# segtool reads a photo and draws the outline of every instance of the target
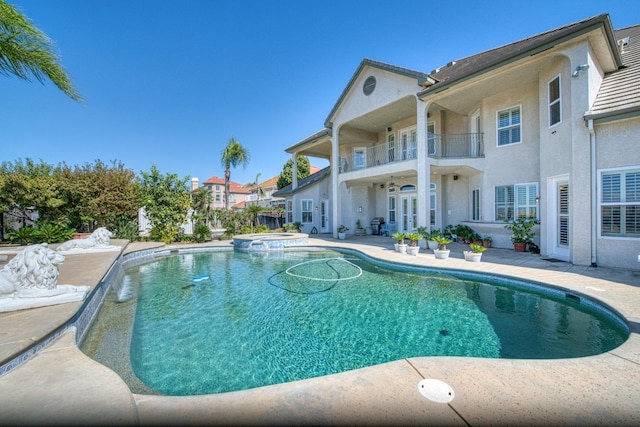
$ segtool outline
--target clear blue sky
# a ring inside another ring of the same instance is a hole
[[[224,177],[219,156],[232,135],[250,151],[251,161],[246,168],[231,169],[231,179],[242,184],[253,181],[260,172],[260,182],[279,174],[289,155],[283,150],[319,130],[355,70],[364,58],[425,72],[458,59],[602,13],[609,13],[616,29],[640,23],[640,5],[636,0],[530,1],[461,1],[439,2],[423,0],[354,1],[346,0],[229,1],[203,0],[8,0],[54,41],[66,70],[86,102],[80,105],[67,97],[48,80],[45,84],[0,76],[0,162],[29,158],[55,164],[64,161],[71,166],[117,159],[138,174],[156,164],[161,172],[200,178],[200,182],[214,175]],[[311,163],[324,168],[328,162],[311,158]]]

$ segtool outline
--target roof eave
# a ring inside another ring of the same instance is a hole
[[[637,105],[629,107],[612,111],[596,113],[589,112],[585,113],[584,118],[585,121],[593,120],[595,124],[601,124],[609,122],[622,120],[632,118],[640,117],[640,105]]]
[[[535,55],[552,48],[559,44],[575,38],[592,31],[602,26],[608,41],[611,53],[618,68],[623,65],[622,59],[618,49],[610,19],[608,14],[604,14],[596,17],[584,25],[577,28],[572,32],[568,34],[562,34],[551,40],[546,41],[523,52],[514,54],[501,59],[469,74],[460,76],[452,80],[435,87],[429,87],[421,91],[417,94],[418,98],[422,99],[427,96],[439,93],[461,83],[516,62],[527,57]]]

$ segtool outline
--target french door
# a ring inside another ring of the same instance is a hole
[[[407,233],[412,232],[416,230],[418,226],[417,221],[417,197],[414,195],[401,195],[400,212],[400,218],[401,218],[399,227],[400,231]]]

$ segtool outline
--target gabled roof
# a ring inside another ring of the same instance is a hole
[[[250,191],[256,190],[259,186],[260,187],[264,189],[272,186],[276,186],[278,181],[280,177],[280,175],[278,175],[260,183],[259,185],[256,185],[248,187]],[[316,166],[310,165],[310,175],[314,174],[320,170],[320,168]]]
[[[441,91],[455,84],[466,80],[470,78],[493,70],[518,60],[535,54],[551,48],[557,44],[590,32],[599,27],[603,27],[610,45],[615,47],[616,41],[608,14],[603,14],[583,20],[536,35],[490,50],[458,60],[452,61],[444,67],[433,70],[430,74],[437,82],[421,91],[418,96],[424,96]],[[614,47],[612,54],[618,67],[622,66],[622,60],[618,51]]]
[[[279,197],[283,197],[294,194],[299,191],[312,185],[329,176],[331,170],[330,165],[302,179],[298,180],[298,186],[294,191],[292,188],[292,184],[290,184],[277,191],[273,193],[273,196]]]
[[[334,106],[325,121],[325,128],[332,128],[331,118],[337,110],[339,106],[344,100],[362,71],[366,67],[372,67],[407,77],[414,78],[417,80],[417,84],[422,86],[432,84],[434,81],[429,75],[422,72],[412,70],[380,62],[365,58],[361,62],[359,66],[352,76],[349,82],[345,88]]]
[[[311,144],[324,138],[330,138],[332,135],[332,129],[328,128],[321,129],[323,130],[317,132],[302,140],[290,147],[284,150],[289,153],[293,153],[297,151],[301,147]]]
[[[250,194],[250,189],[240,184],[233,181],[229,181],[229,192],[239,194]],[[225,185],[225,181],[224,178],[220,178],[216,176],[213,176],[203,182],[203,185]]]
[[[585,119],[606,120],[613,117],[620,118],[620,116],[632,116],[640,114],[640,25],[620,29],[615,32],[621,51],[624,67],[605,75],[592,109],[585,114]]]

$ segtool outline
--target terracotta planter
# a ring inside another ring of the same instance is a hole
[[[526,250],[527,243],[525,242],[514,242],[513,244],[516,252],[525,252]]]

